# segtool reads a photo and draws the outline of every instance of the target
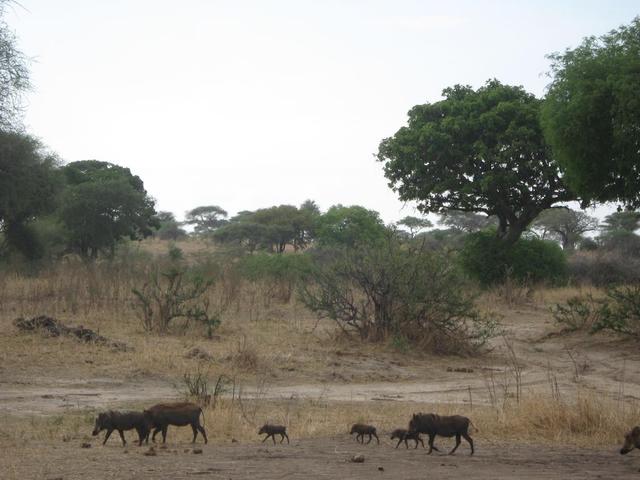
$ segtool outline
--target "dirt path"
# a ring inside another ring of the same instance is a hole
[[[161,478],[184,479],[202,478],[211,479],[334,479],[338,478],[359,479],[385,478],[420,479],[430,478],[439,479],[566,479],[637,478],[640,456],[631,454],[622,458],[613,447],[600,450],[549,447],[537,445],[487,445],[478,440],[476,454],[469,457],[467,444],[463,444],[455,456],[436,454],[427,457],[426,451],[400,448],[396,450],[385,438],[381,445],[360,446],[346,436],[298,441],[294,439],[290,445],[252,444],[210,445],[196,445],[204,451],[197,456],[191,450],[191,444],[168,444],[166,449],[157,449],[157,456],[145,456],[148,447],[129,447],[124,449],[113,439],[104,448],[96,441],[91,449],[81,449],[78,444],[34,445],[22,450],[19,457],[8,455],[0,459],[0,470],[4,479],[49,479],[80,480],[122,478],[151,479]],[[357,453],[365,456],[365,463],[353,463],[348,460]],[[450,448],[451,441],[438,438],[438,445]]]

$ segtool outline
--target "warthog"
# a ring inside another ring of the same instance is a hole
[[[162,431],[163,443],[165,443],[167,431],[169,425],[182,426],[191,425],[193,432],[193,438],[192,442],[194,444],[199,431],[204,438],[204,444],[208,442],[206,433],[204,428],[200,423],[200,416],[203,412],[200,406],[189,402],[179,402],[173,403],[157,404],[144,411],[144,415],[150,424],[154,429],[151,441],[155,442],[155,437],[158,432]]]
[[[354,424],[351,429],[350,434],[357,433],[356,437],[356,441],[360,441],[360,443],[364,444],[364,434],[369,436],[367,443],[368,445],[372,440],[372,436],[376,438],[378,444],[380,443],[376,432],[377,432],[376,428],[373,426],[362,424]]]
[[[96,436],[103,430],[107,430],[103,443],[104,445],[114,430],[118,430],[124,446],[126,442],[122,431],[136,429],[139,437],[139,445],[141,445],[143,440],[148,438],[149,433],[151,426],[142,412],[125,411],[127,412],[109,411],[108,412],[100,413],[96,419],[94,429],[91,435]]]
[[[415,440],[415,447],[417,450],[418,443],[422,444],[423,448],[425,447],[423,441],[420,436],[420,432],[411,432],[405,429],[397,429],[392,432],[391,436],[391,440],[398,439],[398,443],[397,443],[395,448],[397,449],[400,444],[404,441],[406,447],[408,450],[408,440]]]
[[[433,445],[434,440],[437,434],[444,437],[456,437],[456,445],[448,454],[453,454],[459,446],[461,442],[461,437],[464,437],[468,442],[471,448],[471,456],[474,452],[474,446],[473,441],[468,432],[469,426],[472,423],[469,418],[457,415],[451,416],[441,416],[434,414],[414,414],[409,423],[409,432],[423,433],[429,435],[429,449],[428,453],[431,454],[433,450],[439,451],[439,449]]]
[[[268,434],[264,438],[262,442],[266,441],[270,436],[272,439],[275,445],[275,435],[278,434],[282,437],[280,442],[281,444],[286,437],[288,444],[289,442],[289,438],[286,432],[286,426],[265,424],[260,429],[258,433],[259,435],[264,434]]]
[[[640,426],[636,426],[629,432],[625,436],[624,443],[619,453],[625,455],[635,448],[640,448]]]

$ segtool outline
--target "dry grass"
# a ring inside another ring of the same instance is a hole
[[[470,410],[469,406],[446,404],[433,405],[396,402],[326,402],[321,399],[305,400],[294,398],[284,401],[222,399],[214,408],[205,408],[205,426],[212,443],[228,443],[233,439],[243,442],[258,442],[257,428],[265,422],[286,424],[291,438],[329,437],[348,433],[351,424],[358,422],[373,423],[384,437],[395,428],[406,426],[412,414],[419,410],[425,412],[433,411],[443,415],[462,414],[470,417],[475,427],[471,434],[479,442],[507,442],[574,445],[584,447],[593,447],[618,444],[631,425],[635,424],[640,414],[640,406],[635,402],[621,403],[589,392],[582,392],[570,402],[558,401],[544,395],[532,395],[519,403],[511,402],[499,409],[483,406]],[[86,412],[45,417],[37,416],[25,418],[8,417],[0,427],[0,445],[16,447],[32,442],[83,441],[90,440],[90,432],[93,426],[94,413]],[[171,427],[169,437],[170,442],[189,443],[192,434],[190,429]]]
[[[0,373],[4,379],[37,378],[165,378],[179,383],[183,373],[205,370],[211,379],[224,374],[246,385],[257,374],[257,399],[222,398],[215,407],[206,409],[206,426],[213,441],[257,441],[257,427],[266,421],[288,424],[292,437],[316,437],[347,433],[350,424],[360,421],[376,424],[383,432],[404,425],[415,410],[467,414],[479,430],[474,436],[487,441],[507,441],[563,443],[588,446],[617,443],[624,432],[640,418],[640,409],[635,402],[621,401],[584,390],[568,398],[554,398],[547,394],[526,392],[519,402],[506,397],[492,407],[451,404],[435,405],[380,401],[360,402],[340,402],[292,398],[286,401],[260,399],[260,391],[270,382],[318,381],[332,370],[327,358],[341,350],[357,350],[356,359],[381,358],[386,355],[410,363],[405,354],[399,354],[390,346],[355,345],[336,335],[330,322],[319,322],[294,300],[284,303],[274,298],[272,286],[233,279],[220,283],[210,293],[212,303],[227,295],[230,305],[213,340],[207,340],[205,326],[196,324],[164,336],[145,333],[133,309],[131,289],[141,284],[150,258],[135,252],[130,257],[114,263],[89,266],[74,262],[63,263],[32,276],[13,274],[0,274],[0,331],[11,333],[0,337]],[[94,411],[51,416],[5,416],[0,426],[0,444],[20,445],[33,440],[61,441],[85,438],[92,427]],[[41,314],[52,316],[70,324],[81,324],[133,347],[132,351],[120,352],[63,338],[43,338],[39,335],[15,333],[11,321],[18,316],[29,317]],[[511,285],[508,290],[485,292],[478,301],[482,309],[501,310],[531,307],[544,310],[573,296],[598,290],[574,287],[558,289],[542,288],[526,289]],[[190,255],[204,255],[208,245],[189,242],[177,245]],[[206,361],[184,356],[196,346],[210,354],[214,360]],[[147,242],[143,248],[154,255],[166,252],[166,242]],[[190,441],[190,429],[171,429],[172,440]],[[356,370],[350,381],[371,381]],[[428,369],[436,362],[429,358]]]

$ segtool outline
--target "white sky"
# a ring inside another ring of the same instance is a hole
[[[505,83],[521,85],[537,95],[543,95],[549,63],[544,55],[577,45],[585,35],[602,34],[640,15],[640,4],[635,1],[348,1],[293,0],[289,1],[19,0],[21,5],[8,9],[8,22],[16,32],[21,49],[34,60],[31,67],[34,90],[27,95],[25,123],[30,131],[67,161],[97,159],[126,166],[142,178],[149,193],[157,200],[157,209],[173,211],[180,218],[188,208],[215,203],[232,213],[286,203],[298,205],[308,198],[315,199],[323,210],[336,203],[359,204],[378,211],[387,222],[415,213],[411,205],[403,205],[386,185],[381,166],[373,157],[382,138],[393,135],[406,121],[406,113],[414,104],[437,101],[443,88],[458,83],[478,87],[494,76]]]

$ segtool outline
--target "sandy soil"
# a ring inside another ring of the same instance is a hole
[[[394,449],[393,444],[384,438],[381,445],[359,445],[346,436],[305,440],[293,440],[290,445],[266,444],[195,445],[203,450],[203,454],[194,454],[191,444],[168,444],[166,449],[156,448],[157,456],[145,456],[148,446],[122,448],[114,438],[104,447],[95,442],[93,448],[81,449],[79,444],[31,445],[19,458],[7,456],[0,462],[5,479],[48,479],[81,480],[119,478],[151,479],[160,478],[185,479],[201,478],[220,479],[324,479],[348,478],[353,479],[391,478],[414,479],[432,478],[437,479],[469,478],[480,479],[586,479],[637,478],[640,458],[631,454],[623,457],[612,448],[598,451],[563,447],[559,448],[535,445],[491,445],[478,443],[475,456],[469,456],[468,446],[464,443],[454,456],[435,453],[429,457],[421,448],[416,450]],[[362,463],[352,463],[350,458],[362,453],[366,460]],[[439,439],[437,445],[450,448],[451,441]]]
[[[200,478],[353,478],[461,478],[496,479],[519,478],[563,479],[606,478],[637,478],[640,461],[638,451],[622,458],[617,452],[619,445],[607,445],[597,451],[564,446],[490,444],[479,436],[476,455],[470,458],[465,444],[455,456],[428,455],[422,450],[396,450],[386,437],[382,445],[361,447],[346,436],[293,440],[291,445],[243,444],[206,445],[201,455],[192,453],[190,444],[169,444],[167,449],[157,449],[157,456],[145,456],[146,447],[122,448],[114,437],[104,448],[96,438],[89,449],[81,449],[79,439],[8,446],[0,456],[0,479]],[[497,337],[492,353],[478,358],[440,358],[384,352],[368,355],[356,346],[327,349],[314,371],[275,365],[265,386],[259,388],[246,383],[245,398],[279,399],[304,398],[331,401],[398,401],[424,403],[438,402],[488,404],[488,382],[500,383],[513,376],[505,342]],[[608,335],[591,336],[583,333],[557,335],[558,329],[545,308],[525,307],[505,312],[504,325],[522,371],[523,388],[533,391],[548,391],[550,374],[557,380],[559,390],[567,395],[579,388],[592,390],[606,396],[640,399],[640,353],[636,344]],[[90,358],[91,347],[76,347],[72,341],[41,338],[54,346],[51,359],[61,358],[58,352],[68,349],[79,359],[77,368],[57,365],[46,360],[23,362],[31,354],[26,351],[15,357],[7,355],[0,368],[0,419],[69,413],[122,406],[147,404],[181,397],[172,378],[149,374],[112,376],[81,359]],[[349,458],[362,452],[367,460],[361,464],[350,463]],[[451,445],[450,441],[439,439],[438,444]]]

